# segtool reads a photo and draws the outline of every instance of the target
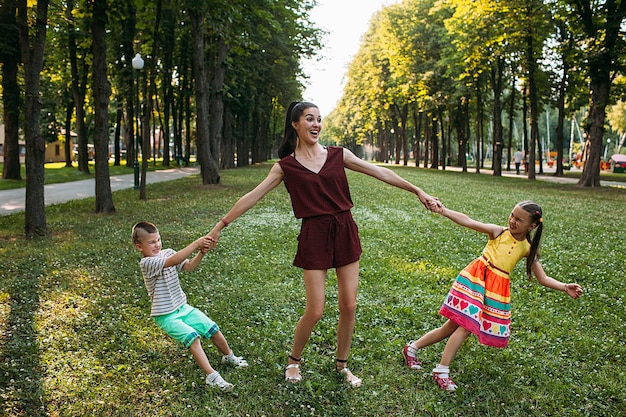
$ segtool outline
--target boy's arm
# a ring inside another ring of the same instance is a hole
[[[181,263],[191,256],[196,250],[206,248],[208,249],[211,243],[211,239],[207,236],[203,236],[190,244],[186,247],[167,258],[164,267],[168,267],[177,265]]]
[[[199,265],[202,259],[206,253],[206,251],[201,250],[190,260],[183,265],[182,270],[185,271],[189,272],[195,270]]]
[[[499,235],[502,231],[504,227],[494,224],[489,224],[480,222],[473,219],[466,215],[466,214],[455,211],[442,206],[440,210],[433,210],[443,216],[448,218],[454,222],[460,225],[485,234],[489,235],[489,239],[493,239]]]

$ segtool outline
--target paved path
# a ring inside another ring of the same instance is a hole
[[[44,186],[45,205],[57,204],[77,199],[95,197],[95,179],[89,179],[78,181],[48,185]],[[0,216],[25,210],[25,188],[0,191]],[[192,167],[185,167],[163,170],[151,171],[147,173],[147,184],[171,180],[199,173],[201,169],[197,166]],[[114,176],[110,178],[112,191],[131,188],[134,186],[134,173],[120,176]],[[537,180],[568,184],[574,184],[579,181],[573,178],[555,177],[547,173],[547,175],[537,175]],[[626,182],[601,181],[601,187],[616,187],[626,189]],[[514,172],[504,170],[502,176],[517,177]],[[481,174],[492,175],[492,170],[481,169]],[[446,166],[446,170],[460,171],[460,168]],[[475,168],[468,168],[468,173],[475,173]]]
[[[95,197],[95,179],[90,179],[63,183],[44,185],[45,206],[62,203],[72,200]],[[8,190],[0,191],[0,216],[6,215],[25,210],[25,188],[20,188]],[[150,184],[177,179],[183,177],[199,173],[201,169],[197,166],[192,167],[185,167],[163,170],[151,171],[147,172],[146,184]],[[111,186],[112,191],[131,188],[134,188],[134,173],[120,176],[114,176],[110,178]]]

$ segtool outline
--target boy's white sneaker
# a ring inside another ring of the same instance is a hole
[[[222,363],[227,364],[229,364],[239,368],[243,368],[248,367],[248,364],[246,360],[241,357],[236,356],[233,354],[229,355],[226,355],[222,356]]]
[[[207,385],[216,387],[223,392],[227,392],[231,391],[234,387],[234,385],[225,381],[217,371],[214,371],[213,373],[207,376],[205,381]]]

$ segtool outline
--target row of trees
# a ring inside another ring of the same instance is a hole
[[[5,0],[0,6],[2,84],[5,136],[3,178],[20,178],[18,132],[21,125],[26,144],[26,236],[47,234],[43,193],[45,139],[49,131],[54,138],[62,129],[78,134],[78,170],[89,172],[87,144],[93,139],[96,158],[96,212],[114,212],[108,169],[110,130],[115,125],[115,161],[120,164],[119,135],[125,145],[127,165],[136,159],[135,149],[141,145],[143,165],[140,198],[145,198],[145,169],[150,151],[150,133],[158,129],[163,137],[163,165],[169,165],[171,156],[187,155],[194,139],[204,184],[219,182],[219,169],[267,160],[281,127],[282,113],[288,102],[302,93],[300,58],[312,56],[319,47],[321,33],[311,23],[307,14],[316,1],[278,0]],[[507,113],[509,128],[516,114],[522,113],[525,147],[529,156],[530,178],[534,178],[539,114],[548,103],[558,109],[556,174],[562,174],[564,123],[567,114],[587,105],[585,167],[580,185],[599,187],[600,160],[607,107],[623,90],[614,88],[626,60],[624,29],[626,3],[621,0],[590,1],[576,0],[406,0],[385,8],[376,15],[358,53],[349,68],[344,94],[337,109],[326,119],[324,134],[349,147],[369,139],[387,155],[407,159],[412,149],[416,160],[435,165],[451,152],[454,137],[460,165],[467,169],[465,156],[471,139],[481,151],[490,127],[494,173],[499,176],[504,149],[511,146],[512,128],[505,137],[503,117]],[[145,58],[145,68],[139,72],[131,68],[131,59],[139,51]],[[140,113],[134,104],[135,96],[143,97]],[[135,120],[140,119],[141,131],[136,133]]]
[[[21,126],[26,145],[26,236],[47,235],[44,205],[44,153],[46,136],[56,137],[62,129],[67,133],[66,143],[70,143],[70,132],[77,132],[78,170],[89,173],[88,144],[93,140],[95,154],[96,212],[114,212],[108,168],[110,132],[115,125],[115,163],[120,164],[119,135],[125,144],[127,165],[136,160],[135,149],[141,145],[143,162],[140,198],[145,198],[145,169],[150,152],[150,134],[157,129],[163,133],[163,165],[169,166],[172,155],[189,155],[191,143],[194,139],[203,184],[219,183],[219,169],[267,160],[282,118],[283,109],[302,93],[300,58],[312,56],[319,47],[321,32],[310,23],[308,14],[315,1],[278,0],[4,0],[0,6],[2,84],[5,137],[3,179],[20,179],[18,132]],[[145,66],[139,73],[130,63],[137,52],[145,57]],[[141,131],[135,132],[135,119],[140,119]],[[137,96],[141,96],[141,106],[134,105]],[[169,148],[173,137],[174,149]]]
[[[592,187],[600,186],[600,166],[607,106],[624,97],[625,82],[615,82],[623,73],[626,62],[626,42],[625,31],[626,1],[540,0],[406,0],[386,7],[373,18],[357,54],[349,67],[343,96],[338,106],[326,120],[325,140],[335,140],[348,146],[368,142],[380,151],[379,158],[384,161],[391,155],[398,164],[402,154],[406,165],[411,150],[418,164],[423,159],[425,167],[431,162],[434,167],[456,148],[459,165],[466,169],[466,153],[471,142],[479,152],[490,142],[494,174],[501,175],[503,149],[507,149],[510,162],[514,119],[521,113],[524,147],[529,158],[529,178],[534,179],[539,133],[539,116],[545,107],[558,108],[558,122],[555,130],[557,175],[563,175],[563,141],[567,134],[564,121],[583,107],[589,110],[582,126],[585,136],[584,171],[578,185]],[[615,125],[623,124],[624,113],[615,117]],[[491,140],[485,141],[486,131],[491,132]],[[478,154],[477,165],[478,170],[482,159]]]

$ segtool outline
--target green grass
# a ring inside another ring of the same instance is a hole
[[[204,311],[218,323],[233,349],[251,363],[248,369],[236,370],[222,366],[216,348],[204,342],[208,357],[227,380],[237,384],[234,393],[224,395],[204,386],[202,374],[187,351],[163,335],[149,317],[149,302],[138,267],[139,256],[130,243],[130,226],[142,219],[157,223],[166,247],[179,249],[207,231],[237,199],[265,177],[269,164],[221,172],[221,186],[202,186],[198,176],[148,186],[148,201],[139,201],[135,190],[114,192],[116,215],[93,214],[93,198],[46,208],[50,239],[29,241],[23,238],[24,213],[0,217],[0,408],[2,416],[477,416],[614,416],[626,414],[625,299],[623,276],[626,270],[624,189],[586,189],[529,180],[406,168],[392,168],[454,209],[459,209],[480,220],[504,224],[515,202],[531,198],[543,206],[545,224],[541,259],[548,274],[563,281],[579,281],[586,293],[577,301],[527,280],[520,263],[512,275],[513,322],[511,343],[507,349],[487,348],[469,338],[452,364],[453,376],[461,388],[454,394],[441,392],[430,379],[430,372],[441,356],[443,343],[422,351],[423,371],[409,371],[404,367],[400,350],[405,343],[444,322],[436,312],[459,270],[482,251],[485,237],[422,209],[414,196],[353,172],[348,174],[363,246],[357,321],[349,367],[365,381],[360,389],[350,389],[333,372],[337,310],[336,277],[329,273],[326,310],[303,354],[303,381],[295,387],[282,381],[295,325],[305,305],[301,271],[292,265],[298,230],[284,186],[279,188],[224,230],[218,249],[209,253],[197,271],[180,275],[190,303]]]
[[[72,167],[66,167],[65,162],[47,163],[43,166],[45,170],[44,179],[45,184],[51,184],[60,183],[83,180],[95,177],[95,161],[89,161],[89,175],[78,171],[78,165],[75,161]],[[0,180],[0,191],[10,189],[26,187],[26,169],[24,163],[21,166],[21,180],[10,180],[4,179]],[[126,162],[122,160],[121,165],[115,166],[112,161],[109,164],[109,172],[110,176],[133,174],[133,167],[126,166]],[[152,159],[148,165],[148,171],[175,168],[176,162],[172,162],[170,167],[166,167],[162,166],[162,161],[158,161],[156,167]],[[0,162],[0,173],[4,165]]]

